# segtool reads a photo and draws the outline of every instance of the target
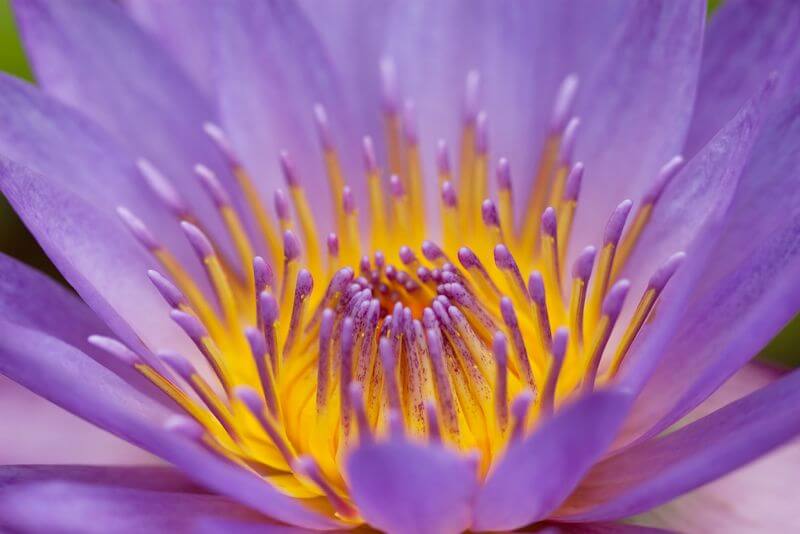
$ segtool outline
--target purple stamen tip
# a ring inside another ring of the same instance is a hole
[[[485,199],[481,206],[482,217],[483,221],[487,226],[499,227],[499,217],[497,209],[493,201],[489,199]]]
[[[272,286],[274,283],[274,274],[269,264],[260,256],[256,256],[253,260],[253,269],[256,289],[261,290],[267,286]]]
[[[582,250],[575,262],[573,268],[573,276],[584,281],[588,280],[591,274],[596,253],[596,248],[592,246],[588,246]]]
[[[507,340],[505,335],[502,332],[498,331],[494,333],[492,348],[493,354],[498,363],[505,366],[507,359]]]
[[[330,285],[333,291],[338,292],[342,291],[350,282],[353,278],[354,274],[353,270],[349,267],[344,267],[335,273],[332,278]]]
[[[404,104],[402,125],[405,138],[405,141],[410,145],[416,145],[418,142],[418,133],[416,121],[416,110],[414,102],[411,100],[406,100]]]
[[[241,166],[228,140],[220,126],[210,122],[205,122],[203,125],[203,129],[206,134],[218,148],[225,158],[231,167]]]
[[[284,150],[280,152],[279,156],[281,169],[286,182],[289,187],[300,187],[299,179],[294,164],[290,157],[288,152]]]
[[[146,248],[152,251],[161,247],[154,236],[143,222],[143,221],[134,215],[125,207],[118,207],[117,212],[122,221],[137,240]]]
[[[685,162],[682,156],[678,155],[674,157],[661,168],[656,179],[650,188],[643,197],[643,203],[648,204],[652,204],[656,202],[663,192],[670,181],[683,169]]]
[[[391,194],[395,197],[400,197],[404,195],[403,185],[398,175],[392,174],[389,179],[390,190]]]
[[[320,143],[324,150],[331,150],[333,147],[332,136],[326,110],[321,104],[318,103],[314,105],[313,110],[317,132]]]
[[[630,282],[626,278],[615,283],[609,291],[604,300],[602,306],[602,313],[610,317],[615,320],[619,314],[622,308],[630,286]]]
[[[332,333],[335,317],[335,313],[329,308],[327,308],[323,311],[320,329],[320,339],[325,340],[329,340]]]
[[[566,183],[564,193],[564,200],[569,201],[576,201],[578,198],[584,172],[584,165],[580,162],[576,162],[571,168],[566,180]]]
[[[180,376],[185,379],[188,379],[195,371],[195,370],[189,361],[181,355],[173,351],[164,351],[157,354],[158,358],[163,361]]]
[[[257,358],[267,353],[267,344],[263,333],[259,329],[251,327],[247,327],[244,332],[252,353]]]
[[[677,253],[672,255],[662,266],[658,268],[649,281],[649,287],[660,292],[675,273],[686,258],[686,254],[682,252]]]
[[[149,278],[158,291],[172,308],[176,308],[187,303],[186,299],[182,292],[164,276],[160,273],[154,270],[148,270],[147,274]]]
[[[386,259],[384,253],[379,250],[375,252],[374,256],[374,260],[376,268],[381,269],[386,265]]]
[[[389,114],[393,114],[397,113],[399,99],[398,94],[397,78],[395,65],[393,60],[387,57],[382,59],[380,63],[380,69],[382,89],[382,96],[384,111]]]
[[[301,269],[297,275],[296,286],[296,293],[301,296],[305,297],[309,295],[313,288],[313,278],[310,272],[305,269]]]
[[[449,181],[443,181],[441,189],[442,201],[446,207],[455,207],[457,204],[457,194],[451,182]]]
[[[178,192],[162,173],[151,163],[145,159],[139,159],[136,163],[141,174],[152,191],[167,208],[179,217],[183,217],[188,213],[188,209]]]
[[[446,141],[442,139],[440,139],[437,144],[437,169],[439,174],[449,175],[451,171],[450,161],[448,147]]]
[[[532,300],[538,304],[544,305],[545,301],[545,288],[543,278],[540,272],[534,271],[529,275],[528,286],[529,294]]]
[[[292,231],[286,230],[283,235],[284,258],[288,261],[292,261],[299,258],[301,251],[299,241]]]
[[[86,339],[90,344],[104,351],[128,365],[134,365],[140,362],[139,356],[122,343],[115,339],[98,335],[91,335]]]
[[[430,261],[434,261],[438,259],[443,256],[442,250],[434,243],[427,240],[422,243],[421,248],[424,257]]]
[[[416,260],[416,258],[413,252],[409,247],[404,245],[400,247],[399,252],[399,256],[404,265],[408,265]]]
[[[510,269],[515,267],[516,263],[511,253],[508,249],[504,244],[497,244],[494,249],[494,259],[496,264],[499,268],[506,269]]]
[[[544,211],[541,219],[542,227],[543,232],[549,236],[555,238],[557,234],[557,218],[555,210],[553,207],[547,207]]]
[[[338,236],[334,233],[329,233],[326,240],[327,248],[329,255],[333,257],[338,257],[339,253],[339,241]]]
[[[617,244],[620,238],[626,222],[627,218],[632,206],[631,200],[627,199],[621,203],[616,207],[609,220],[606,227],[604,237],[604,244]]]
[[[509,161],[505,158],[500,158],[498,161],[496,171],[496,176],[499,189],[504,190],[511,190],[511,173]]]
[[[500,306],[501,314],[504,320],[508,325],[512,326],[517,323],[516,319],[516,315],[514,309],[512,301],[509,297],[505,296],[501,298]]]
[[[352,214],[355,209],[355,201],[354,196],[350,187],[344,185],[342,195],[343,209],[346,214]]]
[[[574,74],[569,74],[563,81],[558,90],[551,118],[550,127],[552,133],[559,133],[563,130],[568,119],[571,116],[579,81],[578,76]]]
[[[255,414],[259,414],[264,410],[265,405],[259,394],[252,388],[248,386],[238,386],[234,388],[234,395],[243,402],[250,411]]]
[[[214,250],[208,238],[198,227],[187,221],[182,221],[180,224],[185,235],[198,256],[205,258],[213,256]]]
[[[272,324],[278,317],[279,310],[277,301],[271,293],[264,291],[259,296],[259,305],[262,316],[266,324]]]
[[[422,321],[423,325],[426,329],[430,329],[437,328],[438,324],[435,314],[431,307],[426,307],[423,311]]]
[[[565,327],[559,327],[554,334],[552,344],[552,355],[554,359],[559,362],[563,361],[564,356],[565,356],[568,343],[568,329]]]
[[[393,350],[391,341],[385,337],[380,339],[379,346],[379,351],[381,362],[384,366],[385,369],[390,370],[394,369],[395,365],[395,355]]]
[[[365,136],[362,141],[362,146],[365,168],[368,173],[377,172],[378,167],[374,144],[371,137]]]
[[[192,441],[199,441],[203,436],[205,431],[201,425],[194,420],[186,416],[178,415],[173,415],[168,418],[164,424],[164,429],[168,431],[179,435]]]
[[[578,129],[580,125],[580,119],[576,117],[572,117],[568,122],[564,130],[561,143],[559,149],[559,161],[564,165],[570,165],[574,151]]]
[[[280,189],[276,189],[274,192],[274,207],[277,215],[279,219],[285,221],[290,218],[289,202],[284,192]]]
[[[478,113],[480,85],[481,80],[479,71],[473,70],[467,74],[465,85],[464,110],[464,121],[467,123],[471,123],[475,121]]]
[[[479,154],[485,155],[488,151],[488,117],[486,113],[482,111],[477,115],[476,122],[475,150]]]
[[[222,186],[214,172],[207,167],[201,164],[195,165],[194,170],[208,194],[217,207],[220,207],[230,205],[230,199],[227,193]]]
[[[479,262],[476,255],[467,247],[461,247],[458,252],[458,257],[460,262],[464,268],[468,269],[477,265]]]
[[[174,322],[180,326],[184,330],[188,336],[194,340],[199,340],[207,336],[207,331],[199,319],[194,316],[180,310],[171,310],[170,316]]]

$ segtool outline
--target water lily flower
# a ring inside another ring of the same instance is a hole
[[[193,1],[17,0],[15,12],[38,85],[0,76],[0,189],[80,298],[16,261],[0,256],[0,373],[111,435],[96,447],[74,420],[62,431],[59,415],[37,417],[36,404],[3,404],[2,433],[38,446],[43,464],[0,468],[0,525],[15,531],[139,532],[144,531],[272,532],[359,527],[403,534],[550,528],[565,532],[631,532],[658,529],[729,532],[798,530],[794,484],[800,428],[800,372],[782,373],[747,363],[795,314],[800,300],[800,4],[730,0],[707,23],[705,1],[384,2]],[[35,455],[3,447],[6,458],[36,463]],[[144,467],[122,440],[150,453]]]

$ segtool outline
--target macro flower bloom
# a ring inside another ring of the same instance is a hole
[[[747,363],[799,309],[800,293],[800,5],[729,0],[707,24],[703,1],[374,2],[202,1],[17,0],[14,9],[39,87],[0,75],[0,188],[79,297],[5,255],[0,258],[0,372],[27,389],[149,453],[149,457],[54,414],[39,417],[34,400],[3,405],[4,462],[43,462],[0,468],[0,526],[18,531],[279,531],[368,527],[389,532],[455,532],[550,527],[567,532],[625,532],[661,528],[696,531],[790,531],[800,527],[792,484],[798,464],[800,377]],[[36,453],[10,449],[11,438],[35,445]]]

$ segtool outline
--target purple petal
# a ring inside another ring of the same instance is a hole
[[[478,530],[512,530],[547,517],[568,495],[611,443],[633,399],[631,395],[618,391],[600,391],[580,399],[570,406],[560,409],[553,418],[546,422],[527,439],[511,446],[494,468],[477,497],[474,521],[472,527]]]
[[[585,163],[586,169],[581,192],[583,207],[576,214],[573,242],[571,248],[573,256],[588,243],[598,243],[605,220],[619,202],[627,197],[638,201],[655,179],[660,168],[681,151],[691,116],[697,81],[704,25],[705,3],[700,1],[685,2],[634,2],[614,38],[603,46],[604,52],[597,67],[582,86],[575,109],[582,122],[575,149],[576,158]]]
[[[187,72],[196,86],[211,100],[214,87],[213,72],[213,58],[211,42],[212,28],[212,2],[200,0],[175,0],[166,2],[159,0],[125,0],[123,4],[131,17],[142,27],[152,34],[164,48],[170,52],[175,59]]]
[[[94,334],[108,335],[108,329],[94,313],[70,291],[42,273],[0,252],[0,318],[17,323],[24,327],[39,330],[49,335],[60,339],[84,351],[88,351],[90,344],[85,341],[88,336]]]
[[[664,529],[621,523],[579,523],[575,524],[563,523],[544,523],[539,529],[533,531],[545,534],[665,534],[672,531],[662,530]]]
[[[771,532],[788,532],[800,529],[800,518],[797,513],[794,488],[795,481],[785,475],[800,466],[800,442],[796,441],[714,482],[678,498],[639,517],[639,521],[645,524],[670,528],[683,532],[700,532],[714,529],[732,531],[745,525],[754,531]],[[762,365],[752,364],[744,367],[707,400],[687,417],[694,419],[701,417],[776,380],[781,374]]]
[[[12,205],[67,280],[96,313],[102,317],[116,334],[133,347],[141,347],[142,342],[150,348],[170,347],[195,353],[188,340],[168,318],[168,307],[149,282],[146,274],[152,262],[117,219],[107,216],[60,184],[5,160],[0,160],[0,187]]]
[[[313,192],[310,196],[316,214],[324,221],[330,212],[330,195],[327,190],[322,154],[315,131],[313,107],[317,102],[325,106],[333,131],[350,133],[350,144],[346,147],[340,146],[340,155],[351,160],[358,158],[356,141],[346,123],[348,115],[341,97],[339,85],[325,51],[315,31],[298,6],[293,3],[242,1],[215,4],[215,15],[218,25],[215,46],[218,75],[218,102],[223,125],[238,156],[261,189],[264,198],[271,198],[279,172],[279,153],[285,149],[294,157],[300,182]],[[354,180],[362,173],[360,166],[345,166],[345,175]]]
[[[4,528],[27,532],[82,532],[86,533],[192,531],[199,522],[211,518],[232,518],[260,520],[261,532],[292,532],[288,527],[279,527],[253,511],[222,496],[200,493],[186,480],[167,469],[143,468],[116,468],[96,469],[60,467],[42,469],[38,467],[7,467],[0,470],[0,515]]]
[[[578,490],[556,516],[573,520],[605,520],[623,518],[643,512],[713,480],[746,464],[800,434],[800,412],[796,409],[800,398],[800,372],[794,372],[775,382],[675,432],[636,446],[597,465],[588,475],[584,486]]]
[[[791,0],[782,0],[767,2],[748,0],[730,0],[721,5],[710,20],[705,39],[695,111],[687,140],[685,154],[691,155],[701,148],[725,123],[759,86],[772,71],[777,71],[781,76],[776,93],[779,98],[795,91],[800,81],[800,48],[796,38],[800,30],[800,4]]]
[[[695,295],[684,294],[685,299],[672,299],[671,294],[690,276],[697,277],[705,273],[707,262],[717,261],[712,252],[714,243],[719,239],[741,175],[751,153],[774,84],[767,82],[759,94],[752,98],[728,124],[686,166],[670,183],[663,193],[623,274],[635,281],[634,294],[641,295],[650,276],[674,253],[685,250],[687,257],[661,297],[658,319],[643,329],[640,341],[632,347],[628,365],[622,367],[622,377],[638,391],[651,374],[656,363],[674,368],[674,360],[666,358],[664,349],[650,350],[650,354],[640,356],[637,346],[644,347],[647,336],[661,337],[664,342],[674,342],[674,333],[663,334],[668,322],[664,320],[665,309],[671,308],[670,301],[677,307],[669,315],[682,322],[686,316],[686,299]],[[639,398],[633,411],[651,409],[651,404]],[[668,379],[670,372],[666,371],[654,379]],[[625,427],[631,427],[632,423],[628,421]]]
[[[476,467],[474,463],[440,446],[416,444],[399,439],[386,442],[361,445],[348,456],[345,467],[352,496],[360,514],[371,526],[390,532],[455,533],[464,531],[469,526],[471,518],[471,502],[477,489]]]
[[[337,526],[337,522],[313,512],[298,501],[279,492],[258,476],[237,466],[186,438],[164,429],[163,425],[171,414],[168,410],[133,390],[126,382],[79,351],[54,338],[0,320],[0,372],[65,409],[100,427],[141,447],[178,467],[191,479],[217,492],[234,498],[239,502],[277,519],[309,528],[329,528]]]
[[[763,347],[797,311],[800,301],[800,290],[796,283],[800,273],[800,175],[797,170],[800,160],[800,101],[796,98],[778,105],[767,119],[752,151],[752,157],[743,171],[729,214],[716,245],[710,248],[712,261],[704,273],[674,339],[667,347],[667,356],[645,390],[628,428],[650,429],[641,437],[656,435],[702,401]],[[674,380],[667,377],[676,367],[693,380]]]
[[[83,112],[106,129],[136,157],[144,157],[164,173],[194,208],[216,236],[222,236],[222,227],[211,202],[197,185],[192,170],[195,164],[202,163],[212,169],[228,187],[233,181],[222,156],[202,129],[203,122],[214,119],[213,109],[176,63],[113,2],[84,0],[61,2],[57,0],[25,0],[13,3],[21,34],[39,84],[47,92]]]
[[[68,465],[5,465],[0,468],[0,488],[8,488],[13,486],[49,482],[61,482],[69,484],[95,485],[152,492],[173,492],[201,494],[207,491],[192,482],[178,470],[167,466],[120,466]]]

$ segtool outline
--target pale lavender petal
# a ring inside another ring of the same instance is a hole
[[[117,217],[115,209],[122,204],[152,228],[159,228],[158,239],[184,262],[193,276],[201,273],[199,266],[194,265],[193,256],[174,221],[146,184],[135,165],[136,156],[114,140],[106,131],[74,109],[60,102],[31,85],[15,78],[0,74],[0,120],[5,126],[0,131],[0,152],[5,157],[40,173],[84,199],[96,208]]]
[[[582,521],[618,519],[641,513],[722,476],[754,460],[800,434],[800,412],[796,409],[800,398],[800,371],[796,371],[751,394],[670,434],[638,445],[595,466],[582,485],[555,517]]]
[[[477,496],[474,521],[472,527],[478,530],[512,530],[547,517],[570,493],[589,469],[601,456],[611,443],[633,399],[633,395],[620,391],[597,391],[580,399],[570,406],[561,408],[551,420],[545,422],[529,437],[523,441],[512,445],[493,469]]]
[[[749,97],[772,71],[777,71],[780,76],[777,92],[778,97],[788,95],[795,91],[800,81],[800,43],[797,38],[800,28],[800,4],[792,0],[763,1],[757,0],[730,0],[723,3],[710,19],[705,38],[696,105],[684,153],[691,155],[701,148],[725,123]]]
[[[254,473],[243,469],[178,434],[165,430],[164,425],[172,414],[162,406],[136,392],[123,380],[76,349],[54,338],[0,320],[0,372],[36,393],[88,421],[160,457],[178,467],[191,479],[214,491],[234,498],[239,502],[277,519],[309,528],[335,528],[338,523],[307,508],[298,501],[279,492]]]
[[[213,2],[202,0],[124,0],[123,5],[133,19],[154,36],[164,48],[168,50],[189,75],[194,83],[211,102],[213,98],[214,84],[213,76],[212,29],[213,19],[211,15]]]
[[[193,531],[200,521],[212,518],[247,519],[260,521],[261,532],[292,532],[286,527],[279,527],[256,512],[225,497],[201,492],[185,479],[167,469],[131,468],[86,469],[67,467],[42,469],[37,467],[7,467],[0,470],[0,524],[6,529],[28,532],[132,533],[137,532]]]
[[[322,152],[317,141],[313,108],[318,103],[325,107],[333,132],[348,132],[350,142],[347,146],[339,145],[341,156],[350,161],[360,161],[357,140],[347,126],[348,114],[340,93],[339,83],[324,49],[315,30],[297,5],[287,2],[265,1],[216,2],[214,16],[218,24],[215,41],[219,106],[222,124],[236,153],[259,187],[264,198],[271,198],[280,176],[279,155],[284,148],[293,156],[300,182],[314,192],[310,197],[317,217],[326,222],[331,209]],[[345,175],[352,181],[361,177],[361,166],[345,164]]]
[[[345,468],[352,496],[359,512],[370,525],[389,532],[446,533],[457,533],[466,530],[471,521],[471,503],[477,489],[476,466],[474,462],[438,445],[424,445],[406,441],[401,438],[386,442],[362,444],[347,457]]]
[[[14,2],[16,16],[27,51],[39,84],[45,91],[83,112],[106,129],[136,157],[145,157],[171,180],[215,236],[222,236],[222,226],[210,201],[197,185],[192,170],[195,164],[202,163],[212,169],[239,199],[223,157],[202,129],[203,123],[214,119],[213,108],[182,70],[160,46],[128,17],[121,7],[108,0],[94,1],[23,0]]]
[[[786,474],[795,471],[800,463],[800,441],[795,441],[716,481],[678,498],[637,518],[643,524],[670,528],[683,532],[709,531],[714,529],[732,531],[743,527],[755,532],[787,532],[800,530],[800,518],[797,513],[795,486],[796,482]],[[746,366],[739,371],[708,399],[682,421],[695,420],[776,380],[782,374],[763,365],[753,364]]]
[[[96,313],[102,317],[114,332],[133,347],[141,347],[142,341],[149,348],[172,348],[194,354],[189,341],[168,318],[169,308],[149,282],[146,272],[152,265],[152,261],[124,228],[118,218],[108,216],[57,182],[45,178],[16,164],[0,159],[0,188],[46,252],[68,281]]]
[[[522,532],[538,532],[542,534],[665,534],[671,532],[663,529],[644,526],[620,523],[578,523],[574,524],[566,523],[543,523],[542,525],[530,530],[522,530]]]
[[[659,370],[645,389],[627,429],[645,433],[642,437],[655,435],[702,401],[763,347],[797,311],[800,295],[796,281],[800,275],[800,175],[797,171],[800,151],[800,99],[794,98],[779,104],[766,120],[742,176],[719,240],[710,250],[713,260],[703,275]],[[693,380],[670,380],[663,375],[677,368]]]
[[[576,142],[575,157],[586,165],[581,193],[583,209],[577,211],[571,250],[574,256],[587,244],[598,243],[605,220],[619,202],[627,197],[637,202],[656,178],[659,169],[682,149],[691,116],[698,75],[706,6],[704,1],[690,0],[673,2],[635,2],[614,38],[605,45],[598,66],[582,86],[576,104],[576,112],[581,118],[581,129]]]
[[[157,458],[125,441],[86,422],[0,375],[0,418],[6,431],[0,433],[0,464],[92,464],[103,465],[126,464],[147,464],[161,462]]]
[[[456,151],[465,114],[486,110],[490,124],[490,149],[492,154],[509,157],[519,210],[523,207],[548,128],[559,86],[567,75],[575,72],[583,80],[598,62],[598,51],[604,51],[613,37],[614,27],[628,16],[634,2],[621,1],[604,3],[547,1],[518,3],[473,1],[466,4],[459,1],[431,2],[397,3],[387,21],[387,43],[384,50],[377,51],[366,67],[374,69],[383,54],[395,60],[400,95],[413,99],[418,111],[420,142],[429,175],[433,174],[437,140],[444,138]],[[472,70],[479,75],[473,110],[465,111],[465,86]],[[428,185],[435,188],[435,180],[428,180]],[[381,18],[374,16],[367,23]]]

